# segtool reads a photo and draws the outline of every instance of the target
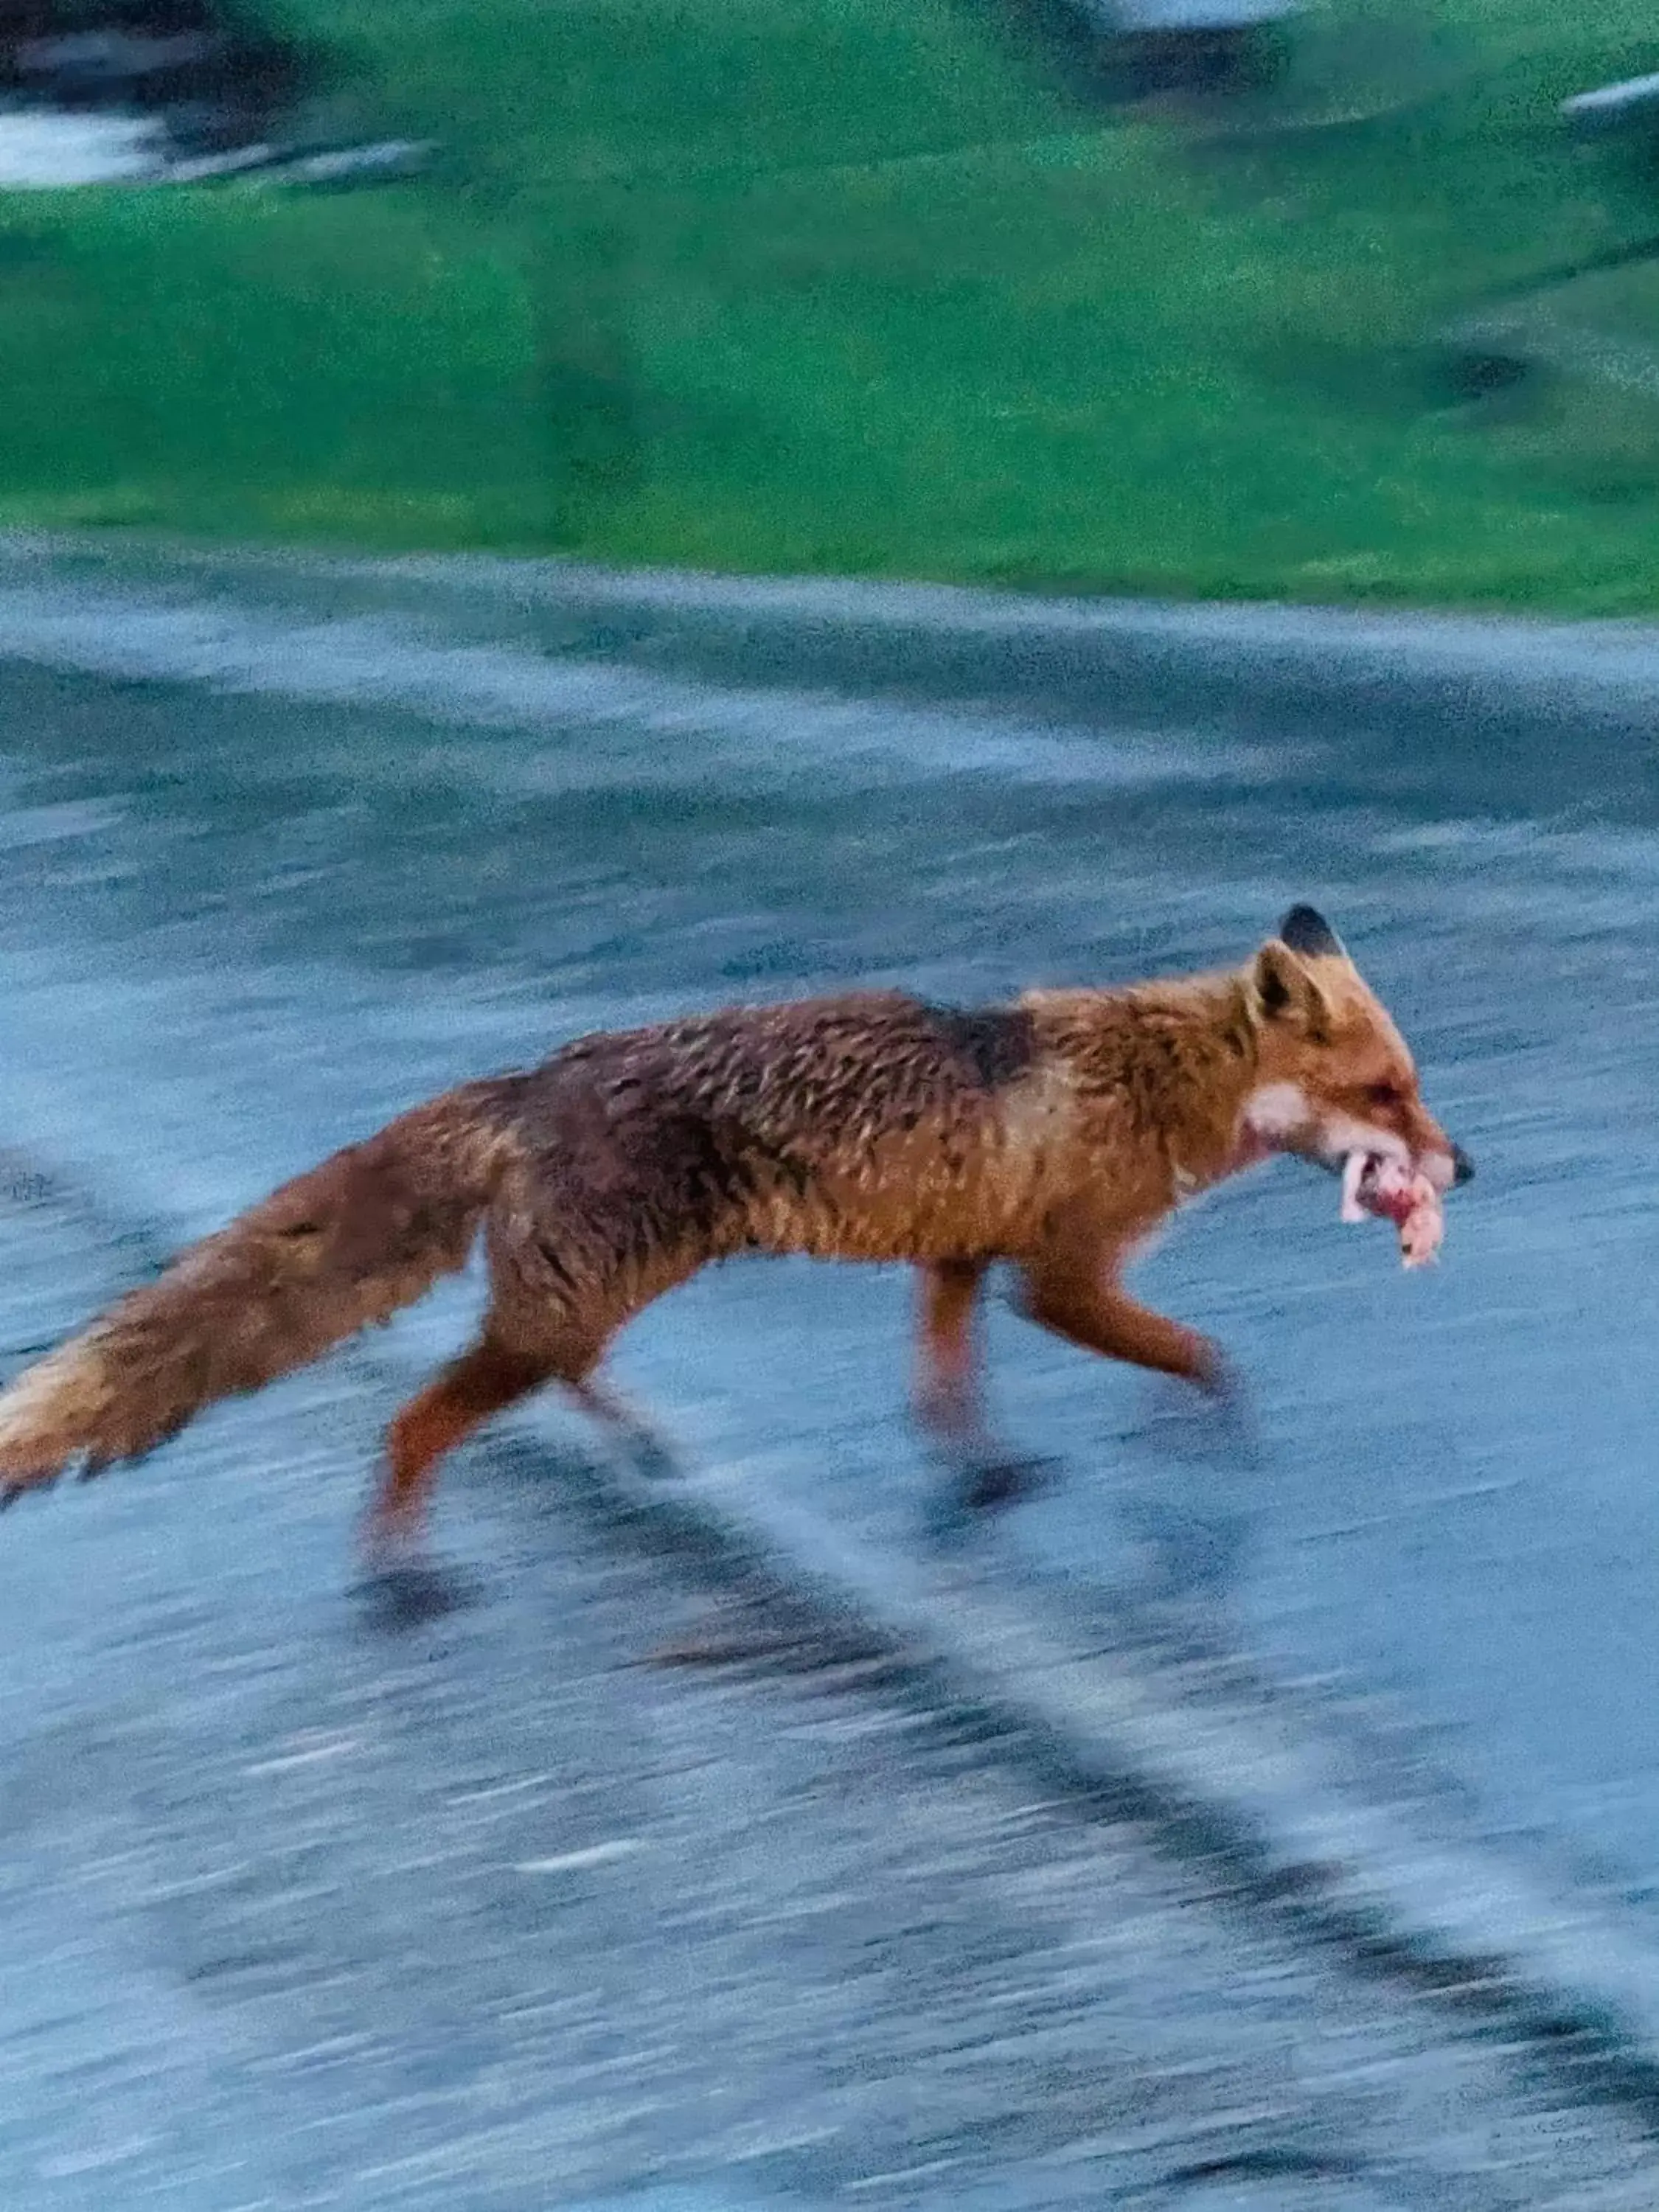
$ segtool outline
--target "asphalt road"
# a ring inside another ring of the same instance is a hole
[[[1401,1275],[1383,1231],[1340,1229],[1328,1183],[1285,1164],[1214,1198],[1146,1266],[1146,1293],[1224,1338],[1254,1376],[1268,1450],[1261,1473],[1172,1469],[1150,1457],[1141,1389],[999,1314],[992,1330],[1003,1422],[1032,1447],[1064,1455],[1068,1479],[999,1539],[1032,1567],[1119,1584],[1137,1573],[1145,1513],[1184,1482],[1183,1507],[1245,1539],[1232,1595],[1246,1634],[1300,1671],[1340,1670],[1444,1729],[1492,1831],[1530,1827],[1643,1896],[1659,1875],[1658,1503],[1649,1481],[1659,788],[1628,750],[1590,732],[1463,745],[1389,719],[1386,699],[1363,737],[744,694],[358,623],[342,632],[288,633],[253,606],[180,603],[163,619],[51,594],[0,604],[0,1346],[16,1357],[49,1340],[155,1256],[134,1222],[201,1230],[335,1145],[448,1080],[538,1055],[592,1027],[716,1000],[895,981],[982,1000],[1033,981],[1095,979],[1241,956],[1294,897],[1328,911],[1418,1046],[1431,1099],[1481,1172],[1453,1206],[1443,1265]],[[766,2113],[816,2112],[789,2153],[756,2154],[755,2185],[956,2203],[970,2181],[1066,2203],[1031,2179],[1086,2132],[1074,2114],[1038,2144],[1008,2119],[988,2150],[964,2094],[934,2139],[896,2089],[888,2124],[846,2087],[881,2008],[835,2010],[847,1960],[802,1952],[799,2034],[754,1956],[733,1957],[745,1912],[793,1925],[741,1820],[673,1774],[677,1750],[805,1821],[800,1852],[840,1850],[809,1909],[817,1930],[863,1885],[867,1831],[814,1829],[799,1805],[835,1795],[820,1723],[809,1783],[751,1748],[732,1699],[762,1692],[644,1689],[617,1668],[658,1603],[660,1576],[599,1556],[559,1566],[574,1537],[520,1447],[458,1462],[445,1495],[444,1546],[482,1575],[483,1601],[416,1647],[365,1642],[346,1593],[351,1518],[388,1409],[349,1363],[225,1411],[148,1468],[6,1522],[0,1685],[11,1937],[0,2002],[0,2179],[20,2212],[37,2205],[413,2203],[517,2207],[738,2164]],[[648,1315],[617,1364],[693,1455],[799,1486],[850,1529],[916,1541],[926,1473],[903,1419],[906,1284],[884,1272],[733,1266]],[[1307,2005],[1350,2002],[1305,1965],[1223,1929],[1198,1977],[1150,1999],[1211,2052],[1239,1975],[1316,1975],[1279,1990],[1248,2063],[1295,2069]],[[997,1821],[948,1841],[957,1784],[934,1776],[917,1831],[992,1911]],[[896,1898],[914,1881],[880,1792],[922,1786],[887,1748],[853,1766]],[[720,2131],[719,2043],[771,2008],[746,2061],[754,2111]],[[410,1352],[459,1340],[463,1285],[397,1328]],[[1109,2072],[1098,1990],[1060,2068]],[[538,1899],[588,1885],[566,1955]],[[903,2079],[919,1999],[870,2078]],[[702,1908],[665,1871],[702,1852]],[[1019,2054],[998,2094],[1028,2113]],[[910,2055],[939,2094],[933,2030]]]

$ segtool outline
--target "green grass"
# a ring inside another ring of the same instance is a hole
[[[0,208],[0,520],[389,545],[526,547],[730,569],[841,571],[1139,591],[1653,611],[1659,604],[1659,289],[1650,275],[1589,279],[1524,312],[1550,326],[1613,333],[1625,373],[1607,376],[1583,346],[1534,398],[1481,410],[1453,404],[1436,371],[1435,334],[1486,295],[1659,225],[1659,197],[1613,149],[1572,153],[1553,117],[1558,98],[1613,75],[1659,67],[1659,32],[1637,0],[1577,12],[1550,0],[1443,0],[1431,18],[1370,0],[1331,0],[1299,25],[1292,104],[1409,101],[1364,129],[1240,146],[1197,145],[1165,126],[1085,113],[981,0],[288,0],[288,19],[324,31],[357,65],[375,127],[441,139],[444,163],[416,184],[327,198],[240,188],[15,196]]]

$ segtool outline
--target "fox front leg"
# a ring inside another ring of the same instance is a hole
[[[1080,1348],[1185,1382],[1199,1393],[1207,1416],[1206,1425],[1235,1459],[1251,1464],[1256,1455],[1253,1426],[1243,1381],[1230,1359],[1212,1340],[1132,1298],[1117,1282],[1111,1256],[1097,1249],[1056,1248],[1029,1263],[1024,1271],[1026,1314],[1038,1325]]]
[[[1183,1458],[1235,1471],[1256,1466],[1259,1454],[1246,1396],[1232,1364],[1207,1338],[1139,1304],[1121,1290],[1103,1256],[1071,1254],[1026,1269],[1028,1312],[1037,1323],[1076,1346],[1192,1386],[1182,1394],[1200,1419],[1180,1407],[1154,1421],[1149,1440],[1159,1454]],[[1249,1519],[1236,1494],[1214,1494],[1201,1474],[1195,1491],[1187,1484],[1125,1504],[1128,1517],[1151,1550],[1147,1567],[1149,1594],[1156,1601],[1221,1599],[1239,1583]]]

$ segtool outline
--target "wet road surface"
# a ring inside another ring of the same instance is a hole
[[[1155,1461],[1142,1389],[997,1314],[991,1334],[1003,1423],[1068,1474],[998,1537],[1012,1570],[1116,1583],[1175,1481],[1200,1527],[1243,1539],[1233,1601],[1254,1643],[1300,1670],[1353,1672],[1446,1730],[1490,1829],[1531,1828],[1643,1895],[1659,1874],[1658,1504],[1650,1480],[1659,791],[1629,752],[1589,733],[1466,748],[1389,719],[1343,733],[1025,720],[1005,712],[653,684],[360,624],[331,658],[222,605],[196,635],[230,695],[168,680],[156,630],[116,619],[24,648],[56,665],[0,662],[4,1349],[46,1342],[154,1261],[134,1221],[191,1231],[417,1097],[581,1031],[729,998],[902,981],[945,998],[1239,957],[1294,897],[1330,913],[1419,1048],[1431,1103],[1481,1164],[1451,1209],[1444,1264],[1404,1277],[1381,1230],[1345,1231],[1324,1180],[1279,1166],[1211,1200],[1142,1271],[1146,1294],[1223,1337],[1253,1374],[1267,1446],[1260,1473]],[[970,1784],[902,1780],[869,1746],[897,1725],[801,1719],[794,1777],[751,1748],[753,1690],[641,1687],[619,1664],[661,1577],[590,1555],[508,1439],[457,1462],[441,1507],[442,1540],[485,1578],[486,1601],[416,1647],[365,1644],[347,1595],[348,1545],[376,1426],[389,1409],[348,1362],[222,1412],[142,1472],[58,1496],[4,1524],[12,1956],[0,2040],[5,2202],[531,2205],[656,2170],[731,2164],[738,2138],[703,2108],[740,2075],[761,2109],[817,2113],[764,2185],[953,2203],[971,2180],[1039,2203],[1031,2160],[1087,2137],[1010,2057],[1005,2133],[970,2153],[978,2088],[933,2141],[896,2087],[880,2157],[836,1902],[888,1836],[876,1894],[915,1897],[890,1792],[915,1787],[947,1830]],[[647,1316],[617,1360],[693,1456],[798,1486],[848,1528],[918,1540],[927,1471],[903,1418],[908,1285],[887,1272],[736,1265]],[[750,1954],[708,1954],[674,1917],[697,1911],[682,1854],[705,1853],[709,1903],[729,1944],[783,1877],[739,1851],[728,1786],[775,1809],[851,1790],[793,1988],[820,2008],[798,2034]],[[1263,2002],[1247,2065],[1300,2067],[1293,2021],[1312,1967],[1206,1926],[1209,1962],[1156,1999],[1160,2030],[1213,2056],[1233,1973],[1309,1975]],[[978,1889],[939,1935],[939,1973],[977,2007],[994,1990],[957,1945],[996,1888],[1002,1814],[957,1844]],[[1121,1946],[1132,1922],[1113,1881],[1169,1882],[1119,1839],[1069,1942]],[[516,1866],[578,1854],[577,1962]],[[1053,2079],[1103,2080],[1110,2005],[1092,1984]],[[465,1328],[463,1285],[398,1325],[393,1345],[434,1355]],[[939,2014],[956,1996],[914,2000],[936,2099]],[[772,2051],[710,2053],[764,2013]],[[719,1805],[670,1776],[682,1735]]]

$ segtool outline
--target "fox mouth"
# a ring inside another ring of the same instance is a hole
[[[1340,1220],[1354,1224],[1380,1215],[1402,1224],[1415,1205],[1414,1186],[1418,1178],[1413,1170],[1387,1153],[1359,1148],[1350,1151],[1334,1169],[1341,1176]]]
[[[1444,1223],[1440,1190],[1419,1166],[1393,1155],[1361,1146],[1350,1150],[1342,1165],[1340,1218],[1346,1223],[1359,1223],[1369,1218],[1384,1218],[1396,1228],[1403,1266],[1418,1269],[1435,1259],[1443,1237]]]
[[[1358,1143],[1351,1140],[1346,1145],[1322,1144],[1303,1156],[1325,1173],[1340,1179],[1342,1188],[1342,1218],[1358,1218],[1350,1208],[1367,1206],[1365,1203],[1395,1183],[1408,1180],[1419,1172],[1419,1162],[1403,1148]]]
[[[1402,1187],[1419,1179],[1425,1180],[1443,1196],[1448,1189],[1462,1188],[1475,1176],[1474,1163],[1461,1146],[1452,1142],[1443,1155],[1437,1151],[1418,1155],[1379,1146],[1353,1146],[1345,1151],[1325,1151],[1315,1156],[1317,1165],[1341,1179],[1343,1189],[1342,1219],[1354,1220],[1363,1212],[1395,1212]]]

